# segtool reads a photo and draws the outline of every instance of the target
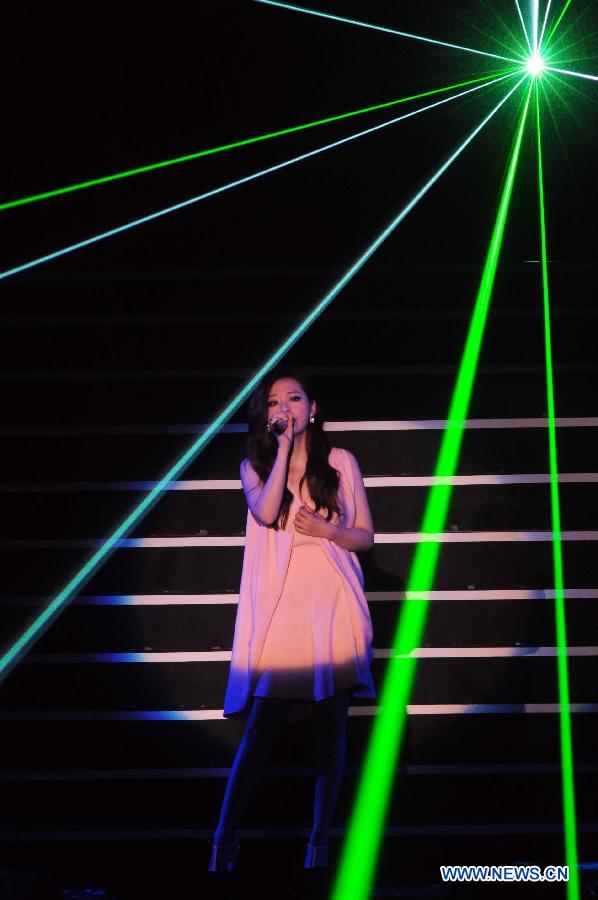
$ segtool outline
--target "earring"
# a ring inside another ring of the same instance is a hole
[[[313,424],[315,420],[315,416],[311,415],[309,420],[311,424],[312,423]]]

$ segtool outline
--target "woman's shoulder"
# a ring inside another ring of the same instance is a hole
[[[332,447],[330,451],[329,460],[331,466],[353,471],[357,465],[357,461],[353,453],[343,448],[336,447]]]
[[[330,453],[330,457],[339,459],[344,460],[354,460],[355,457],[352,452],[344,448],[336,447],[331,447]]]

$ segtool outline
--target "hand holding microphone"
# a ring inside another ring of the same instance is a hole
[[[267,428],[271,432],[276,436],[282,434],[286,429],[288,423],[286,419],[280,418],[276,418],[273,422],[269,422]]]
[[[294,432],[294,419],[288,411],[284,413],[277,413],[266,423],[266,429],[276,437],[279,447],[286,445],[290,446],[293,440]]]

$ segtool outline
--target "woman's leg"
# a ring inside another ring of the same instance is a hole
[[[253,702],[242,739],[237,750],[227,783],[219,820],[214,836],[214,844],[224,844],[232,841],[234,832],[242,815],[261,779],[270,754],[273,742],[287,714],[292,701],[281,699],[255,697]]]
[[[314,801],[314,821],[310,838],[311,843],[317,845],[328,845],[330,827],[335,809],[342,780],[346,753],[346,720],[352,692],[348,691],[313,704],[311,724],[316,779]]]

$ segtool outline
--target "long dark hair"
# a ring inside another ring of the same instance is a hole
[[[266,430],[268,415],[268,399],[273,383],[284,378],[292,378],[300,384],[311,403],[317,400],[314,388],[309,379],[298,372],[286,367],[279,366],[269,372],[260,383],[249,401],[248,412],[249,433],[247,443],[247,458],[262,482],[267,481],[273,466],[278,447],[276,437]],[[334,512],[341,517],[341,508],[338,500],[339,474],[329,463],[328,458],[331,448],[323,428],[324,422],[318,401],[313,423],[309,423],[306,435],[307,463],[305,472],[299,484],[299,492],[306,480],[310,496],[318,509],[327,509],[326,520],[330,521]],[[274,528],[285,528],[293,495],[285,484],[281,505]]]

